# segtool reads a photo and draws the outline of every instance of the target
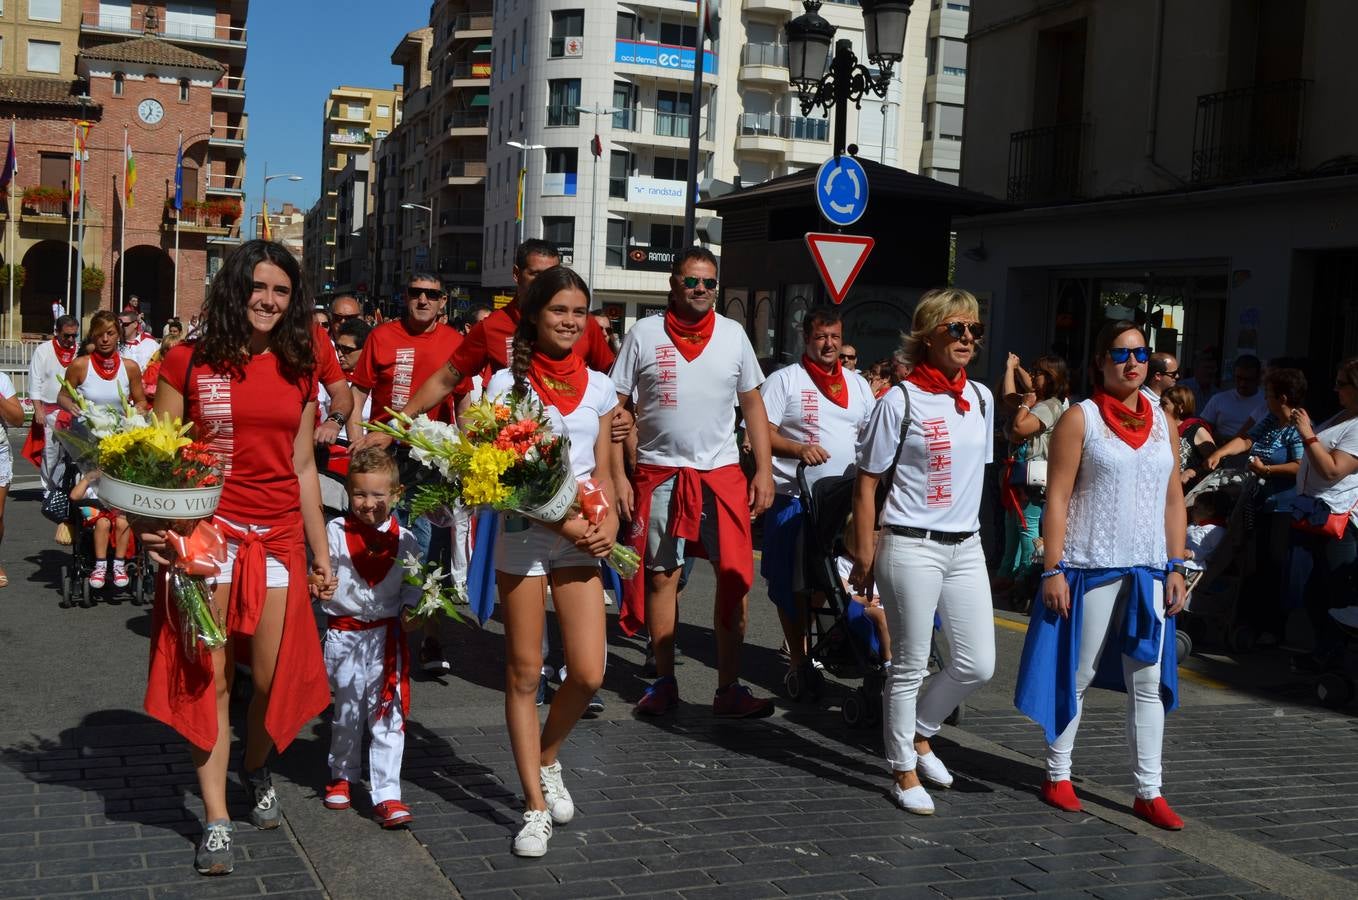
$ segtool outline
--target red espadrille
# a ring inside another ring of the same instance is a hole
[[[1064,811],[1071,812],[1082,812],[1082,805],[1073,788],[1072,782],[1068,779],[1058,781],[1044,780],[1041,789],[1041,799],[1047,804]]]
[[[334,810],[341,810],[350,808],[350,782],[344,779],[335,779],[326,785],[323,795],[323,803],[326,808]]]
[[[1175,831],[1184,829],[1184,822],[1170,807],[1164,797],[1157,797],[1151,800],[1136,798],[1133,807],[1134,813],[1139,817],[1162,829]]]
[[[386,829],[391,829],[407,825],[412,821],[413,817],[408,807],[399,800],[389,800],[376,804],[373,811],[375,819]]]

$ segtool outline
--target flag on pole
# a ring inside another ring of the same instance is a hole
[[[88,161],[87,140],[89,123],[83,120],[75,122],[74,133],[74,147],[72,173],[72,198],[78,201],[82,194],[83,176],[83,162]]]
[[[12,119],[7,153],[3,168],[0,172],[0,193],[8,194],[9,186],[18,173],[15,130],[15,123]]]
[[[600,138],[596,131],[591,142],[590,146],[592,154],[596,159],[602,156],[602,144]]]
[[[521,168],[518,172],[516,210],[515,221],[517,225],[524,221],[524,190],[526,178],[526,168]]]
[[[124,207],[130,209],[133,205],[133,191],[136,181],[136,162],[129,144],[125,137],[125,156],[126,172],[124,186]]]
[[[182,131],[179,138],[174,181],[175,189],[173,206],[176,211],[182,211],[183,207],[183,175],[184,177],[183,158]]]
[[[273,240],[272,233],[267,204],[262,207],[261,219],[262,217],[262,239],[269,241]]]

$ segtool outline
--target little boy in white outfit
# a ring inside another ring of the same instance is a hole
[[[400,798],[400,775],[404,744],[404,722],[409,709],[409,654],[404,632],[419,626],[404,613],[420,600],[420,586],[405,584],[401,560],[408,554],[420,557],[419,543],[412,532],[400,526],[391,511],[401,493],[395,461],[380,449],[369,449],[353,455],[346,478],[350,512],[327,523],[327,536],[332,567],[337,581],[333,594],[321,600],[321,609],[329,619],[322,649],[334,697],[331,746],[329,758],[332,780],[325,789],[324,805],[332,810],[350,807],[350,783],[361,776],[361,753],[365,724],[370,729],[369,774],[374,816],[385,829],[407,825],[413,817]]]

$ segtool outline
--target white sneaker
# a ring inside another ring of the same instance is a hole
[[[540,767],[540,783],[553,823],[557,825],[563,825],[572,821],[575,811],[573,801],[563,782],[561,765],[559,759],[550,766]]]
[[[1329,610],[1329,614],[1335,621],[1344,626],[1351,629],[1358,629],[1358,606],[1349,606],[1342,608],[1337,608]]]
[[[904,810],[913,814],[925,816],[934,814],[935,808],[932,799],[926,790],[921,786],[916,786],[906,789],[893,782],[890,791],[893,801]]]
[[[940,759],[932,752],[918,756],[916,771],[920,777],[941,788],[948,788],[952,786],[954,779]]]
[[[550,813],[545,810],[530,810],[525,811],[523,818],[524,824],[515,837],[512,846],[512,852],[514,856],[535,858],[544,856],[547,852],[548,842],[552,835],[553,828]]]

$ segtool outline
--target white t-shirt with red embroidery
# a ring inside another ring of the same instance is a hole
[[[663,316],[644,317],[628,331],[611,373],[618,394],[629,395],[636,389],[636,428],[639,464],[692,468],[705,471],[739,463],[735,432],[737,394],[757,389],[764,378],[752,346],[740,324],[717,314],[712,335],[702,353],[691,362],[684,359],[665,330]]]
[[[970,411],[958,414],[953,396],[926,392],[906,381],[910,399],[910,423],[882,516],[883,524],[958,533],[978,530],[985,465],[993,460],[994,404],[990,390],[978,381],[968,384],[963,395],[970,405]],[[858,450],[858,464],[861,471],[881,475],[891,466],[899,440],[904,404],[900,388],[894,386],[876,405]],[[977,398],[977,391],[985,401],[983,413]]]
[[[588,478],[596,470],[595,445],[599,433],[601,417],[613,411],[617,405],[617,393],[608,375],[588,369],[588,384],[579,405],[568,415],[564,416],[556,406],[546,405],[529,381],[529,389],[540,402],[544,403],[545,411],[554,433],[565,435],[570,441],[570,458],[573,475],[578,479]],[[511,393],[514,385],[512,373],[509,369],[499,369],[485,386],[485,396],[498,399]]]
[[[852,370],[843,370],[849,401],[845,409],[822,395],[800,361],[775,372],[761,385],[760,391],[769,420],[781,436],[800,443],[819,444],[830,454],[829,462],[806,469],[806,476],[810,486],[823,477],[843,475],[855,462],[858,440],[865,429],[876,402],[865,379]],[[800,493],[796,477],[799,460],[774,456],[773,465],[776,492],[795,497]]]

